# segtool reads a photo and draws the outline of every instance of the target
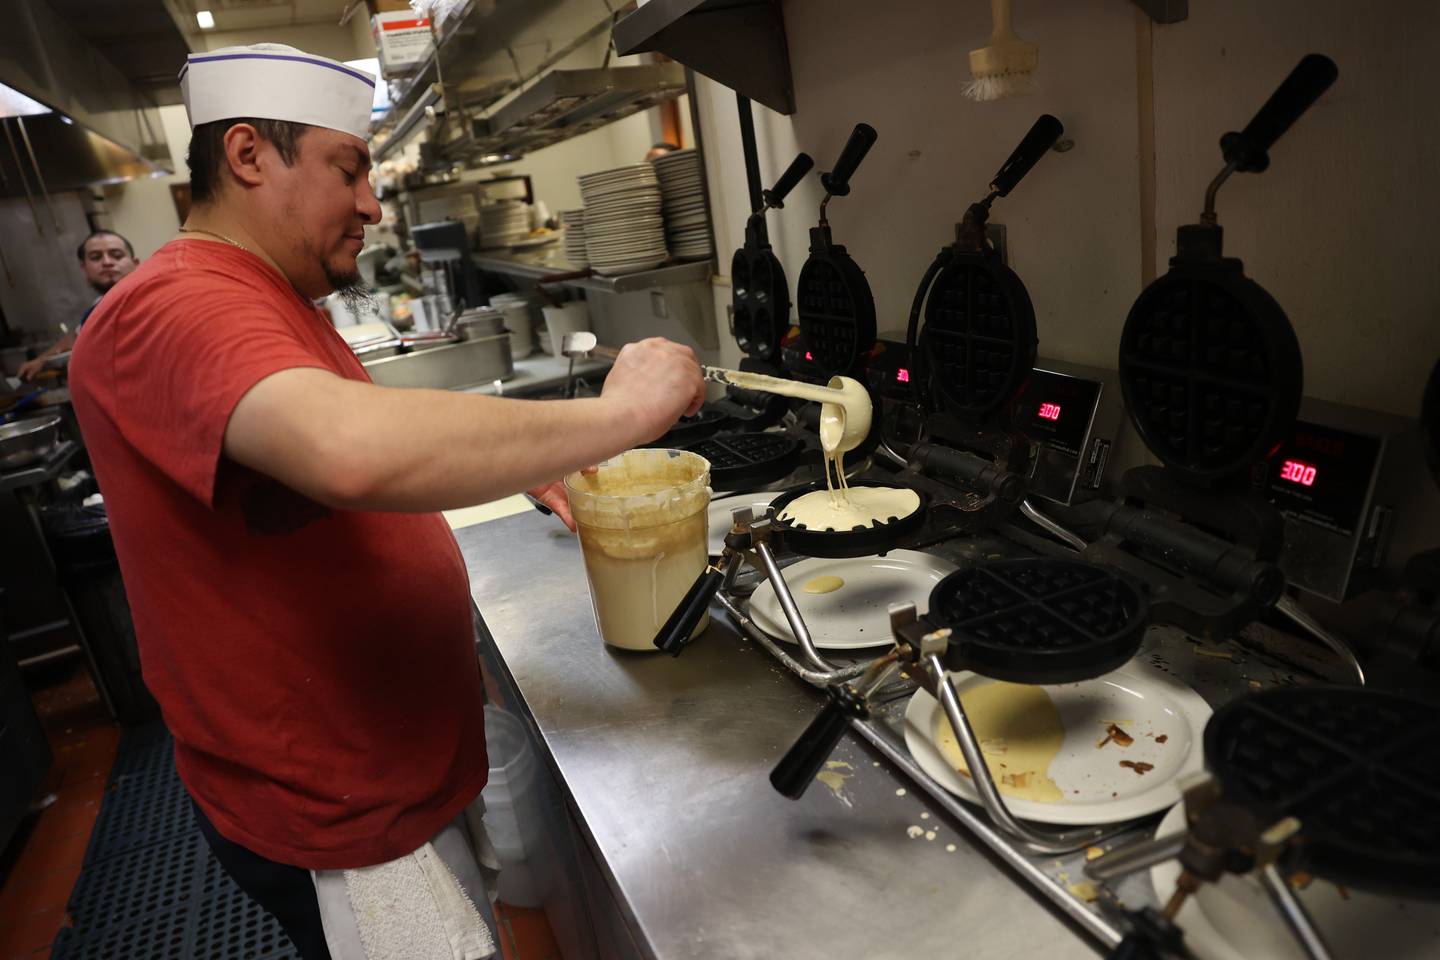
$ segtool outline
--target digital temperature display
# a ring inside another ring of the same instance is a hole
[[[1282,479],[1308,487],[1313,486],[1317,475],[1317,468],[1313,465],[1296,460],[1285,459],[1283,462],[1279,476]]]
[[[1039,405],[1038,412],[1038,417],[1051,421],[1058,421],[1061,411],[1061,405],[1049,402],[1043,402]]]

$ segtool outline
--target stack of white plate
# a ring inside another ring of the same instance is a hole
[[[667,259],[664,224],[661,214],[661,191],[654,167],[648,161],[637,164],[585,175],[578,178],[584,205],[584,229],[586,250],[590,266],[599,274],[616,274],[629,273],[657,267]]]
[[[709,220],[705,205],[704,186],[698,154],[694,149],[684,149],[659,156],[652,161],[660,183],[665,230],[669,251],[678,259],[699,259],[709,257],[712,252]]]
[[[521,200],[503,200],[495,203],[483,205],[480,209],[479,237],[481,250],[508,247],[526,238],[530,231],[530,206]]]
[[[564,233],[564,255],[567,262],[577,267],[584,267],[588,265],[588,257],[584,222],[585,210],[580,209],[561,211],[559,217]]]

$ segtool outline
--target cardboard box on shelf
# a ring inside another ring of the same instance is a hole
[[[412,8],[408,0],[366,0],[367,6],[372,17],[377,14],[391,12],[410,12]]]
[[[417,15],[407,7],[404,11],[378,13],[372,19],[372,32],[377,50],[382,74],[387,80],[408,75],[430,55],[433,43],[429,18]]]

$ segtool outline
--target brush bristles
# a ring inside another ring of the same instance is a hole
[[[969,52],[969,62],[973,79],[962,86],[962,94],[977,101],[991,101],[1035,92],[1036,86],[1033,75],[1038,66],[1038,45],[1015,38]]]
[[[961,87],[961,95],[977,101],[993,101],[1010,97],[1032,94],[1038,89],[1032,73],[1013,73],[993,76],[987,76],[964,82]]]

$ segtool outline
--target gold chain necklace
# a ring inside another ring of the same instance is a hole
[[[251,251],[243,244],[227,236],[213,231],[195,228],[180,227],[178,232],[206,235],[215,238],[247,252]]]

